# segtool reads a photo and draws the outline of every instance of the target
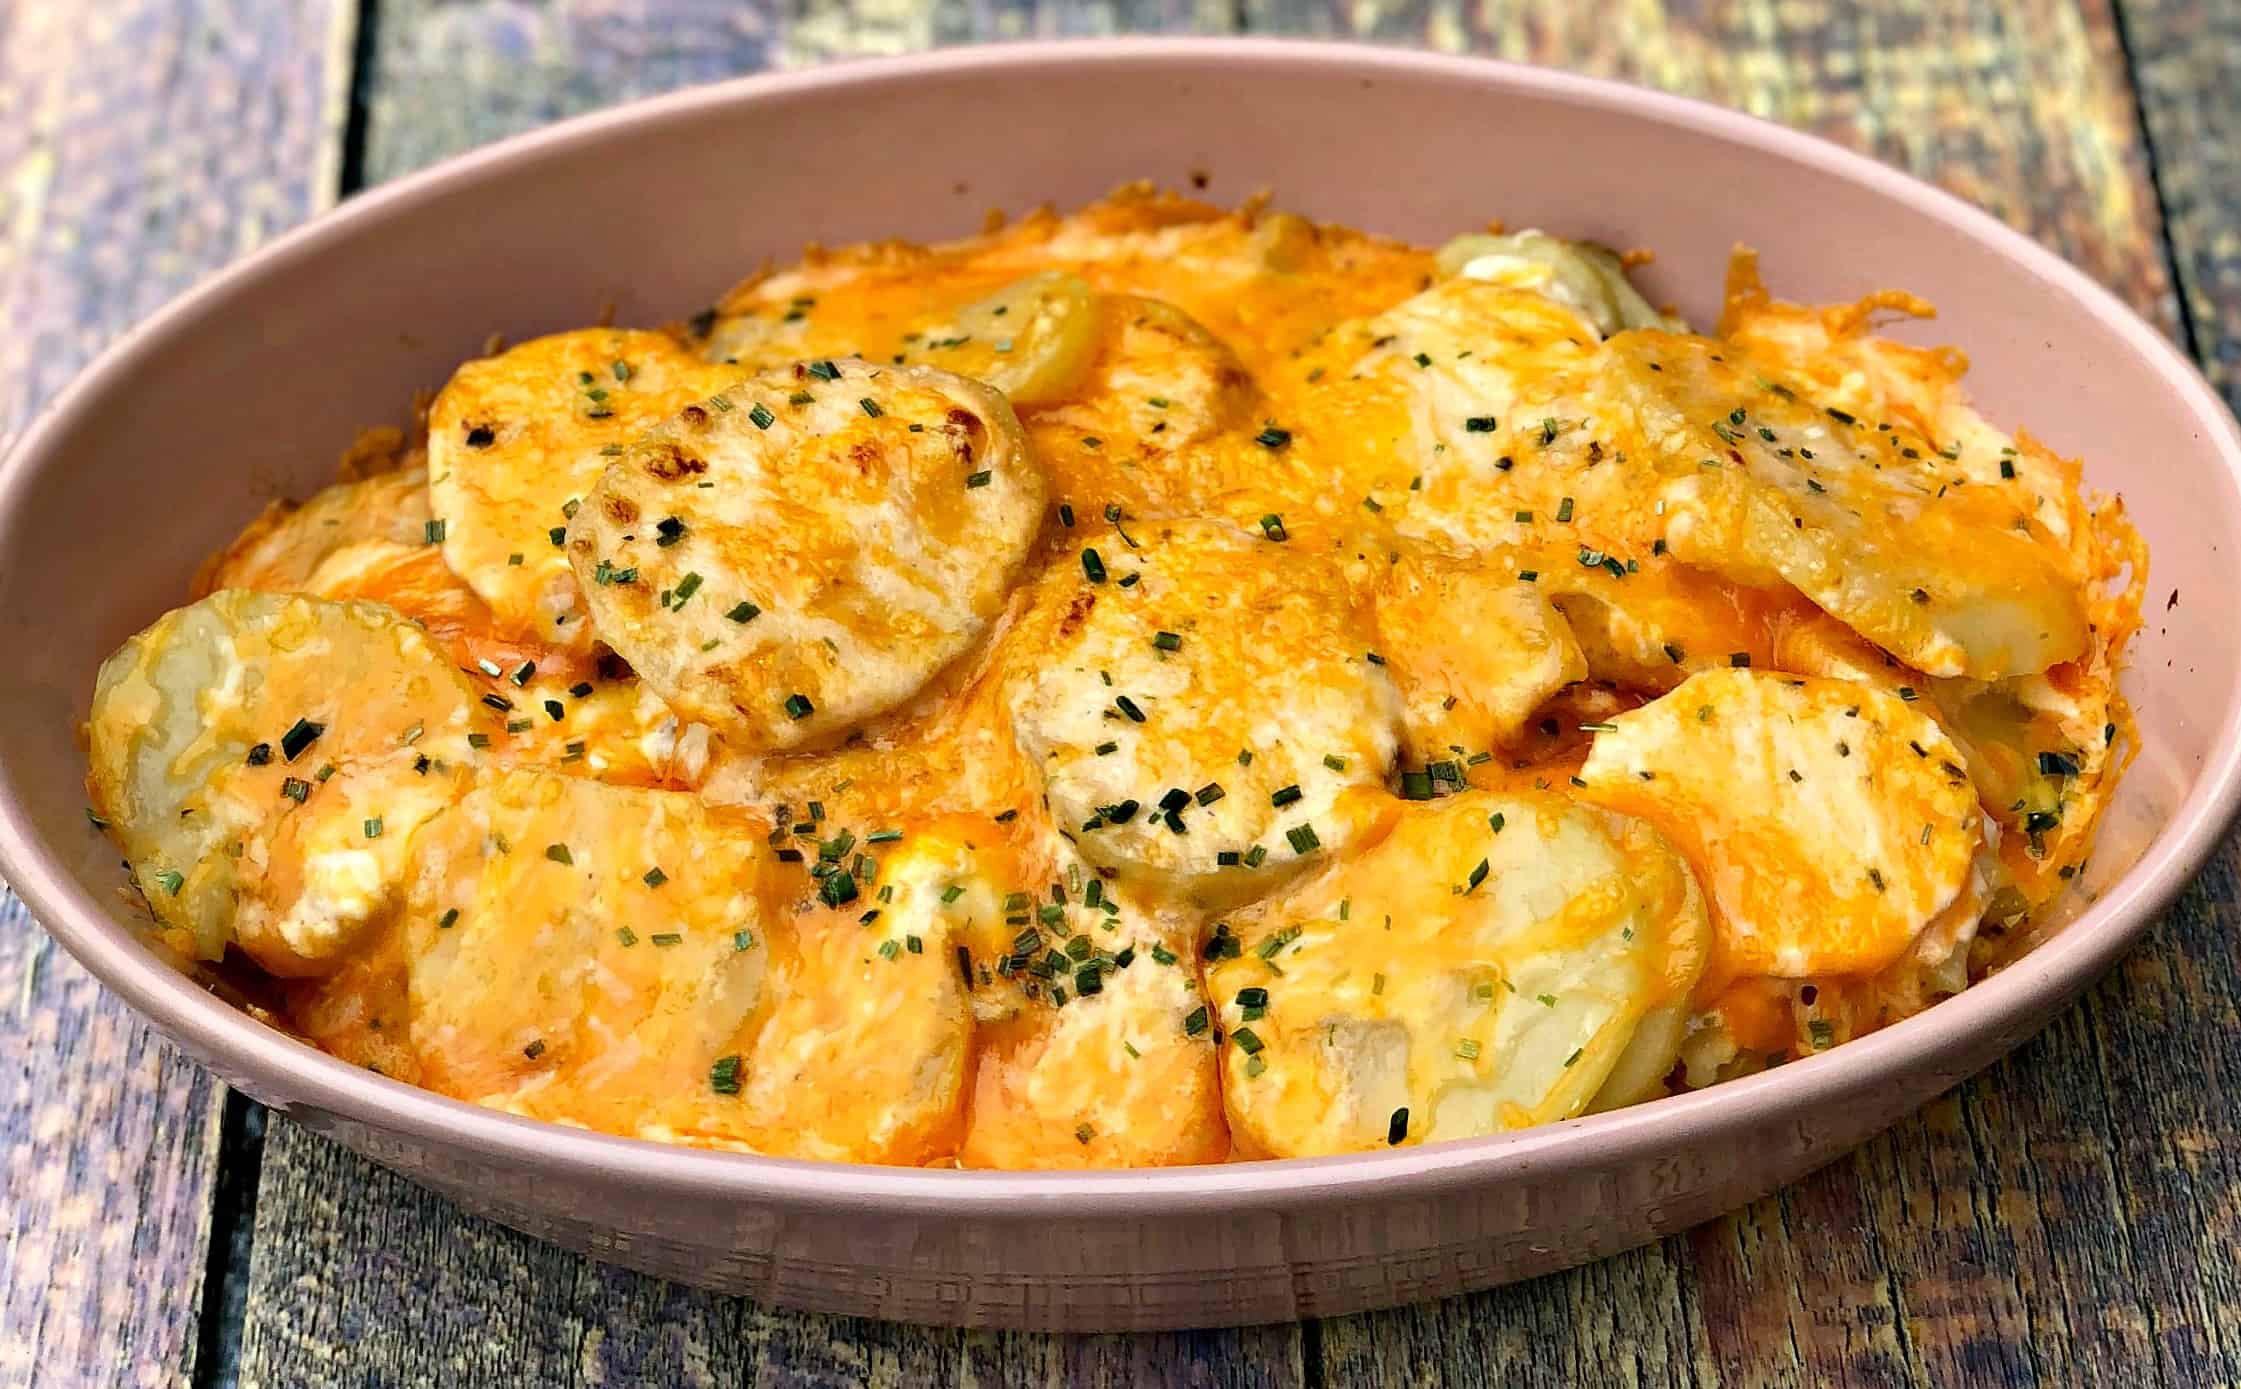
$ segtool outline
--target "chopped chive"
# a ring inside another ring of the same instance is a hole
[[[743,1059],[735,1053],[717,1059],[712,1065],[710,1071],[710,1085],[713,1092],[724,1095],[738,1095],[742,1088],[741,1072]]]
[[[326,725],[300,718],[284,734],[281,740],[281,747],[285,760],[292,762],[307,748],[324,733]]]

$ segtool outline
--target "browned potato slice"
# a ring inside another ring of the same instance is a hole
[[[787,748],[826,740],[911,698],[937,670],[972,644],[999,610],[1040,523],[1045,490],[1008,404],[984,385],[932,369],[879,367],[851,360],[800,364],[752,377],[628,447],[587,497],[569,532],[569,555],[599,634],[684,716],[706,722],[743,749]]]
[[[700,362],[663,333],[586,328],[543,337],[461,366],[430,408],[428,449],[431,523],[448,565],[484,601],[507,634],[577,651],[591,646],[581,594],[556,535],[626,442],[742,375],[738,368]]]

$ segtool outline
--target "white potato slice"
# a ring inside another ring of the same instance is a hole
[[[1866,681],[1887,686],[1922,682],[1912,671],[1786,586],[1754,590],[1664,557],[1615,574],[1605,565],[1582,565],[1573,554],[1540,552],[1525,560],[1580,644],[1590,677],[1629,689],[1662,694],[1696,671],[1744,664],[1753,668]]]
[[[447,567],[438,547],[418,540],[406,545],[387,540],[364,540],[340,547],[325,558],[301,584],[302,591],[320,597],[381,603],[427,630],[462,669],[512,671],[528,661],[551,673],[587,674],[597,666],[592,652],[564,650],[502,630],[487,605]]]
[[[1410,759],[1418,764],[1507,746],[1520,734],[1536,709],[1564,686],[1587,677],[1588,665],[1568,625],[1537,580],[1520,581],[1520,566],[1499,555],[1462,561],[1430,550],[1404,552],[1378,576],[1373,600],[1378,644],[1403,700],[1404,737]]]
[[[776,749],[826,741],[910,699],[940,668],[973,644],[1000,610],[1041,521],[1045,487],[1009,406],[986,386],[927,368],[881,368],[853,360],[802,364],[750,378],[627,447],[586,499],[568,533],[569,555],[599,634],[684,716],[709,724],[744,749]]]
[[[739,368],[701,362],[661,332],[585,329],[542,337],[461,366],[430,407],[428,444],[430,507],[448,565],[480,596],[509,635],[580,651],[591,646],[582,597],[559,538],[570,514],[595,485],[620,446],[744,374]]]
[[[711,1068],[740,1045],[770,1008],[772,957],[792,929],[771,899],[772,858],[759,823],[703,805],[688,794],[608,785],[578,778],[518,770],[495,777],[429,825],[420,838],[404,928],[413,1044],[424,1084],[461,1098],[613,1132],[633,1133],[646,1122],[686,1125],[704,1114],[737,1114],[737,1100],[711,1089]]]
[[[1038,622],[1012,640],[1028,655],[1012,708],[1021,748],[1042,767],[1052,814],[1091,864],[1118,873],[1122,887],[1204,905],[1232,903],[1264,891],[1322,852],[1344,854],[1371,820],[1395,751],[1398,698],[1385,668],[1373,660],[1372,634],[1333,566],[1299,547],[1250,536],[1218,521],[1126,523],[1089,537],[1076,564],[1053,570],[1040,595]]]
[[[1585,1110],[1624,1061],[1626,1079],[1669,1068],[1680,1036],[1661,1019],[1693,986],[1704,964],[1709,936],[1703,902],[1687,866],[1661,835],[1643,822],[1547,794],[1472,791],[1402,811],[1388,837],[1217,928],[1207,986],[1220,1010],[1224,1094],[1240,1152],[1279,1157],[1318,1155],[1475,1136],[1571,1117]],[[1659,1021],[1644,1045],[1655,1057],[1632,1050],[1645,1018]]]
[[[1013,405],[1023,409],[1065,398],[1074,390],[1098,350],[1100,313],[1095,291],[1077,275],[1053,271],[1028,276],[961,310],[952,321],[923,326],[910,335],[904,347],[910,362],[978,380],[1002,392]]]
[[[311,578],[324,561],[342,549],[366,541],[381,541],[407,546],[427,543],[427,470],[414,467],[328,487],[301,504],[275,501],[199,575],[198,596],[230,587],[281,592],[306,591]]]
[[[191,934],[194,951],[213,960],[235,943],[272,974],[298,977],[328,970],[365,930],[389,912],[403,888],[409,844],[420,825],[455,799],[488,726],[466,681],[426,633],[383,606],[225,589],[160,619],[110,656],[98,675],[88,725],[93,803],[121,842],[140,888],[162,922]]]
[[[1084,510],[1110,499],[1141,500],[1162,509],[1193,510],[1209,498],[1209,477],[1219,473],[1191,451],[1248,421],[1258,396],[1252,379],[1231,349],[1183,311],[1161,300],[1114,294],[1100,300],[1101,333],[1089,372],[1063,400],[1026,413],[1025,424],[1039,454],[1052,469],[1054,489]]]
[[[876,869],[859,868],[856,852],[820,855],[820,902],[794,919],[794,950],[776,968],[773,1009],[741,1062],[740,1108],[751,1117],[756,1150],[826,1160],[918,1165],[955,1152],[962,1124],[972,1045],[972,1011],[956,951],[966,924],[957,899],[943,900],[947,889],[971,872],[974,845],[968,836],[936,828],[903,831],[900,840],[879,843],[857,835],[854,850],[877,855]],[[844,879],[852,896],[825,886]]]
[[[1567,305],[1533,291],[1457,277],[1439,283],[1374,317],[1333,334],[1328,384],[1302,402],[1302,434],[1345,472],[1347,489],[1364,488],[1379,509],[1371,514],[1403,534],[1461,551],[1560,546],[1646,556],[1656,533],[1652,493],[1615,439],[1595,396],[1608,352],[1592,325]],[[1359,495],[1340,494],[1349,506],[1362,506]]]
[[[1649,820],[1678,843],[1704,882],[1719,934],[1721,968],[1733,977],[1872,975],[1897,960],[1961,892],[1983,840],[1982,816],[1960,752],[1926,713],[1898,696],[1859,682],[1795,677],[1740,669],[1702,672],[1643,708],[1617,716],[1599,733],[1579,775],[1585,799]]]
[[[1627,413],[1665,481],[1659,493],[1670,551],[1679,559],[1755,588],[1791,585],[1830,613],[1925,674],[1989,679],[2036,671],[2081,654],[2088,640],[2081,588],[2062,546],[2046,537],[2010,491],[1951,482],[1933,445],[1919,435],[1824,412],[1763,375],[1740,350],[1707,339],[1639,332],[1614,341],[1607,392],[1615,410]]]
[[[1447,242],[1436,255],[1439,268],[1446,275],[1507,285],[1540,293],[1581,313],[1605,337],[1626,329],[1651,327],[1685,332],[1685,324],[1655,311],[1628,280],[1622,259],[1608,248],[1595,243],[1561,240],[1531,228],[1514,233],[1465,235]]]
[[[980,922],[979,1036],[973,1097],[959,1160],[965,1166],[1020,1170],[1171,1165],[1220,1161],[1229,1147],[1210,1028],[1188,1026],[1191,1016],[1206,1016],[1197,973],[1196,918],[1125,900],[1061,844],[1056,861],[1033,860],[1043,871],[1031,876],[1017,860],[1003,883],[988,881],[995,865],[983,860],[957,904]]]

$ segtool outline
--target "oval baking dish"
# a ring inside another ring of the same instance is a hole
[[[2241,775],[2241,645],[2164,612],[2138,636],[2126,681],[2143,739],[2068,923],[2015,965],[1915,1018],[1781,1069],[1635,1108],[1495,1137],[1341,1158],[1083,1174],[966,1172],[812,1163],[677,1149],[530,1121],[456,1102],[342,1063],[257,1022],[143,944],[110,845],[86,828],[78,728],[100,659],[185,590],[193,568],[270,495],[308,493],[359,426],[388,419],[497,331],[514,340],[598,319],[651,324],[690,313],[762,257],[787,258],[804,242],[960,235],[990,207],[1077,206],[1130,179],[1149,178],[1232,204],[1261,187],[1304,214],[1427,242],[1489,216],[1659,253],[1642,278],[1650,297],[1709,321],[1730,246],[1751,243],[1786,296],[1828,302],[1900,285],[1938,304],[1941,320],[1907,335],[1968,350],[1972,391],[1992,419],[2020,421],[2086,466],[2087,485],[2123,494],[2154,558],[2154,592],[2219,590],[2241,536],[2241,434],[2216,396],[2171,345],[2076,270],[1961,202],[1835,147],[1726,111],[1606,83],[1489,63],[1367,49],[1244,40],[1124,41],[975,49],[736,82],[635,105],[511,141],[381,189],[258,253],[159,314],[100,359],[35,423],[0,474],[0,639],[16,656],[0,743],[0,867],[37,916],[103,982],[231,1084],[478,1212],[604,1259],[786,1305],[924,1321],[1082,1330],[1208,1325],[1324,1315],[1482,1287],[1601,1256],[1716,1215],[1828,1160],[2020,1043],[2115,960],[2199,868],[2230,820]]]

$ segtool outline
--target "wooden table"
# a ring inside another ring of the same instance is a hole
[[[1606,1263],[1475,1297],[1307,1325],[1135,1338],[969,1334],[782,1313],[596,1265],[479,1221],[226,1092],[126,1014],[7,900],[0,919],[0,1065],[5,1205],[0,1211],[0,1383],[83,1384],[1037,1383],[1465,1384],[2207,1384],[2241,1382],[2241,1139],[2228,1096],[2241,1097],[2241,970],[2231,938],[2241,854],[2229,843],[2203,880],[2110,978],[2013,1059],[1816,1176],[1723,1220]],[[294,0],[0,0],[0,429],[15,429],[104,342],[208,271],[347,194],[500,135],[631,96],[756,70],[979,39],[1139,30],[1341,34],[1560,65],[1696,94],[1825,134],[1950,187],[2057,248],[2192,351],[2232,399],[2241,388],[2241,199],[2241,4],[2142,0],[1907,0],[1865,15],[1828,0],[1696,0],[1599,6],[1556,0]]]

